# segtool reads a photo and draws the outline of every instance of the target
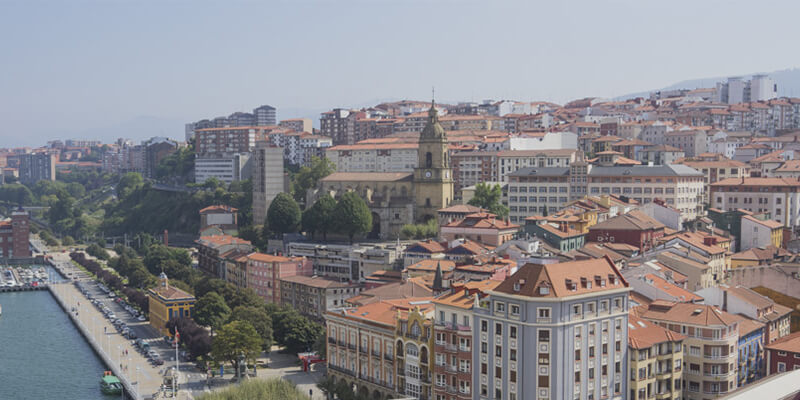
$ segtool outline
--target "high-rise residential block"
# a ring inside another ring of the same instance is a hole
[[[57,160],[57,155],[49,153],[34,153],[19,155],[19,179],[22,184],[33,184],[41,180],[47,180],[54,181],[56,177],[55,169]]]
[[[287,191],[285,185],[283,148],[275,146],[266,141],[258,141],[252,153],[253,214],[253,220],[255,224],[263,224],[266,218],[267,211],[271,202],[279,193]]]

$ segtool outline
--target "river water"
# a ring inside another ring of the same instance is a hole
[[[2,308],[0,319],[0,399],[43,399],[72,400],[111,399],[100,392],[99,383],[104,367],[101,361],[48,291],[0,293],[0,304]]]

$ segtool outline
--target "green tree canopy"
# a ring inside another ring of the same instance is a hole
[[[265,229],[269,229],[269,231],[280,234],[287,233],[296,232],[301,219],[301,212],[297,202],[285,193],[279,193],[271,202],[267,212],[267,220],[265,225]]]
[[[339,200],[334,210],[334,222],[337,231],[348,236],[351,244],[355,235],[365,233],[370,231],[372,227],[372,215],[366,203],[354,192],[346,192]]]
[[[143,186],[144,181],[140,173],[130,172],[122,176],[117,186],[117,193],[119,198],[123,199],[127,197],[134,191],[139,188]]]
[[[327,233],[334,229],[334,214],[336,206],[336,200],[327,193],[321,197],[308,209],[304,212],[302,221],[303,229],[312,234],[312,236],[317,232],[323,233],[323,240],[327,240]]]
[[[301,167],[299,171],[295,176],[294,183],[294,197],[299,202],[305,202],[305,197],[308,190],[317,186],[318,181],[334,172],[335,172],[335,164],[331,161],[324,157],[320,158],[312,156],[310,167],[306,166]]]
[[[195,306],[193,314],[193,319],[199,324],[210,327],[213,329],[218,328],[229,318],[231,311],[222,296],[215,292],[210,292],[199,298]]]
[[[269,352],[272,345],[273,339],[273,335],[272,320],[263,307],[247,306],[237,306],[233,311],[230,318],[231,321],[245,321],[251,324],[255,329],[262,340],[262,350]]]
[[[502,204],[502,189],[499,184],[491,185],[482,182],[477,184],[474,196],[467,204],[483,208],[496,215],[501,218],[505,218],[508,214],[508,208]]]
[[[34,195],[28,187],[20,184],[5,184],[0,186],[0,201],[11,203],[18,206],[27,205],[32,205],[34,202]]]
[[[239,368],[239,359],[240,355],[244,354],[246,360],[252,360],[256,358],[261,351],[262,341],[257,331],[249,322],[237,320],[222,326],[213,340],[212,345],[212,356],[218,361],[226,361],[231,362],[237,371]]]

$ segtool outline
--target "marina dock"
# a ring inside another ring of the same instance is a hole
[[[162,371],[166,366],[157,367],[151,365],[145,357],[136,351],[130,341],[117,332],[114,327],[90,302],[72,283],[56,283],[47,286],[53,296],[70,318],[93,349],[123,385],[126,398],[135,400],[161,398],[157,396],[162,383]],[[124,349],[128,351],[127,355],[123,354]],[[78,312],[72,312],[73,307]]]

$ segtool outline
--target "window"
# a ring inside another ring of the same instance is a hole
[[[502,324],[500,323],[496,323],[495,330],[496,335],[501,335],[502,333]]]
[[[481,331],[484,332],[488,332],[488,322],[486,320],[482,320],[481,323]]]
[[[539,330],[538,333],[539,341],[542,342],[549,342],[550,336],[550,331],[548,330]]]
[[[550,317],[550,308],[539,308],[538,310],[538,314],[539,318],[544,318],[549,319]]]
[[[511,361],[516,361],[517,351],[515,349],[511,349],[510,352],[510,357],[509,357]]]
[[[515,326],[511,326],[510,329],[510,338],[514,339],[517,338],[517,329]]]
[[[496,302],[496,311],[499,312],[505,312],[505,303],[500,302]]]
[[[511,310],[511,314],[515,316],[518,316],[520,310],[518,305],[511,305],[510,310]]]

